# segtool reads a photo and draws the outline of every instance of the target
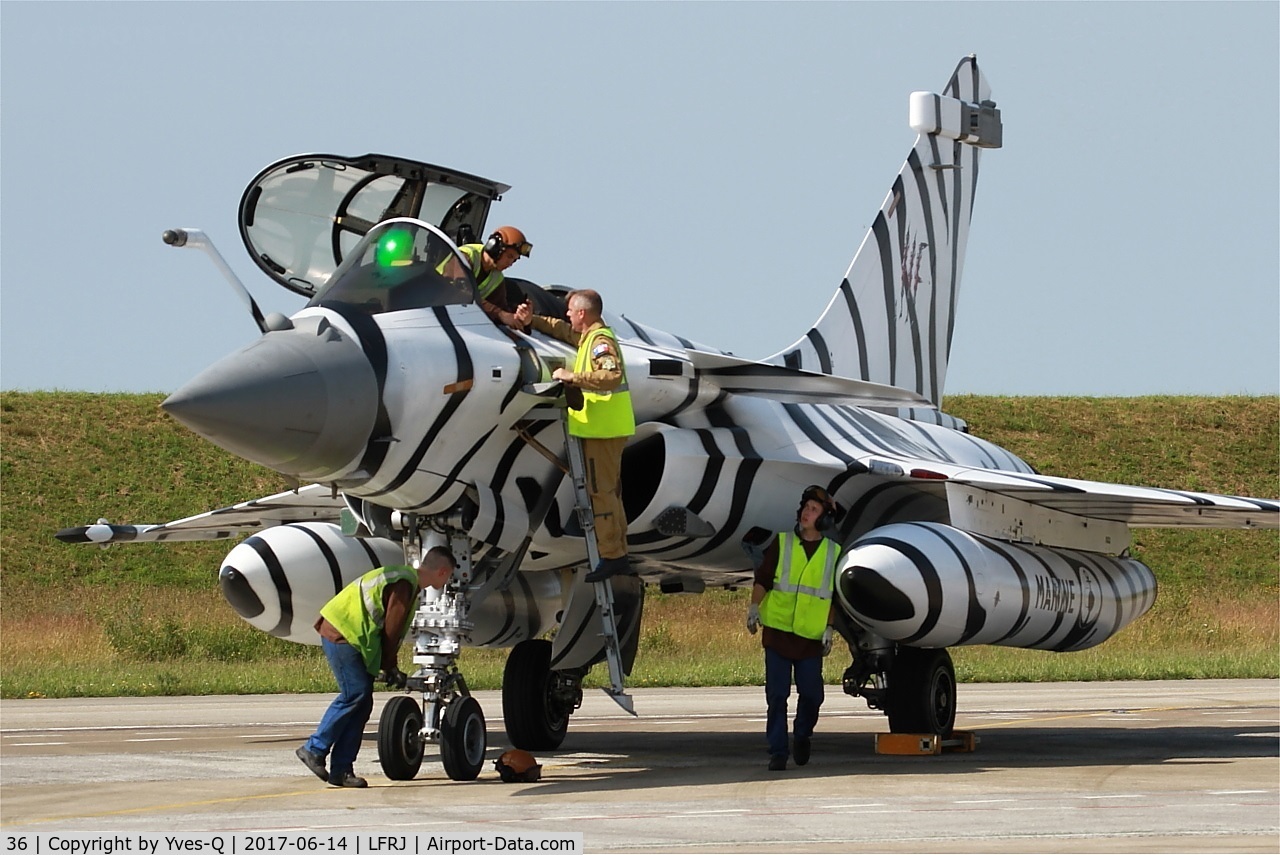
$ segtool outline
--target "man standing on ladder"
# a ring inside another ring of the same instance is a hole
[[[580,390],[583,403],[576,409],[570,393],[569,434],[581,440],[600,561],[584,580],[593,583],[630,571],[626,542],[626,519],[621,498],[621,456],[628,437],[635,434],[635,420],[621,351],[613,331],[602,322],[603,301],[597,291],[586,289],[571,292],[567,299],[567,322],[534,314],[528,304],[521,305],[514,314],[519,326],[530,327],[578,348],[573,370],[558,367],[551,376],[570,390]]]

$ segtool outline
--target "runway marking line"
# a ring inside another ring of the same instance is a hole
[[[966,725],[965,730],[997,727],[1013,723],[1022,724],[1078,719],[1096,718],[1114,715],[1119,712],[1129,714],[1150,713],[1192,710],[1194,706],[1175,706],[1144,708],[1129,710],[1108,709],[1042,717],[1020,718],[1010,718],[1003,721]],[[1135,721],[1130,718],[1125,721]]]
[[[232,797],[166,804],[154,805],[103,812],[34,818],[7,824],[0,822],[0,828],[42,823],[146,813],[153,811],[163,811],[230,803],[311,795],[337,794],[347,792],[341,787],[327,787],[323,790],[309,789],[308,790]],[[372,784],[369,789],[384,788],[388,786]]]

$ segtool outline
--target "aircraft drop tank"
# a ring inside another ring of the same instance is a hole
[[[971,644],[989,644],[1060,651],[1085,649],[1102,642],[1145,613],[1156,601],[1156,580],[1150,568],[1132,558],[993,540],[938,523],[899,523],[876,528],[854,542],[842,556],[836,588],[841,604],[854,620],[881,637],[915,647],[937,648]]]
[[[251,344],[215,363],[166,399],[160,406],[170,415],[211,442],[236,455],[297,478],[324,481],[340,473],[363,454],[373,428],[379,401],[378,382],[361,346],[322,317],[300,318],[287,328],[268,332]]]

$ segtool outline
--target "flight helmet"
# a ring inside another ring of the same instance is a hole
[[[520,256],[529,257],[531,253],[532,244],[527,241],[522,231],[512,226],[501,226],[493,232],[484,246],[484,252],[496,261],[507,248],[516,250]]]
[[[827,490],[819,485],[809,485],[803,492],[796,513],[796,520],[799,524],[801,513],[806,503],[812,500],[823,506],[824,510],[816,522],[816,528],[820,531],[825,530],[834,525],[842,514],[837,503]]]
[[[513,749],[505,752],[494,761],[495,768],[498,772],[503,782],[508,783],[522,782],[527,783],[532,783],[540,780],[542,767],[529,752],[519,749]]]

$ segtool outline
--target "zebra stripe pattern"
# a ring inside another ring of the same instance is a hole
[[[883,638],[913,646],[930,648],[983,644],[1061,651],[1081,650],[1101,643],[1150,609],[1156,598],[1156,580],[1150,569],[1137,560],[994,540],[936,523],[907,523],[882,527],[853,543],[842,558],[838,590],[840,603],[857,622]]]

